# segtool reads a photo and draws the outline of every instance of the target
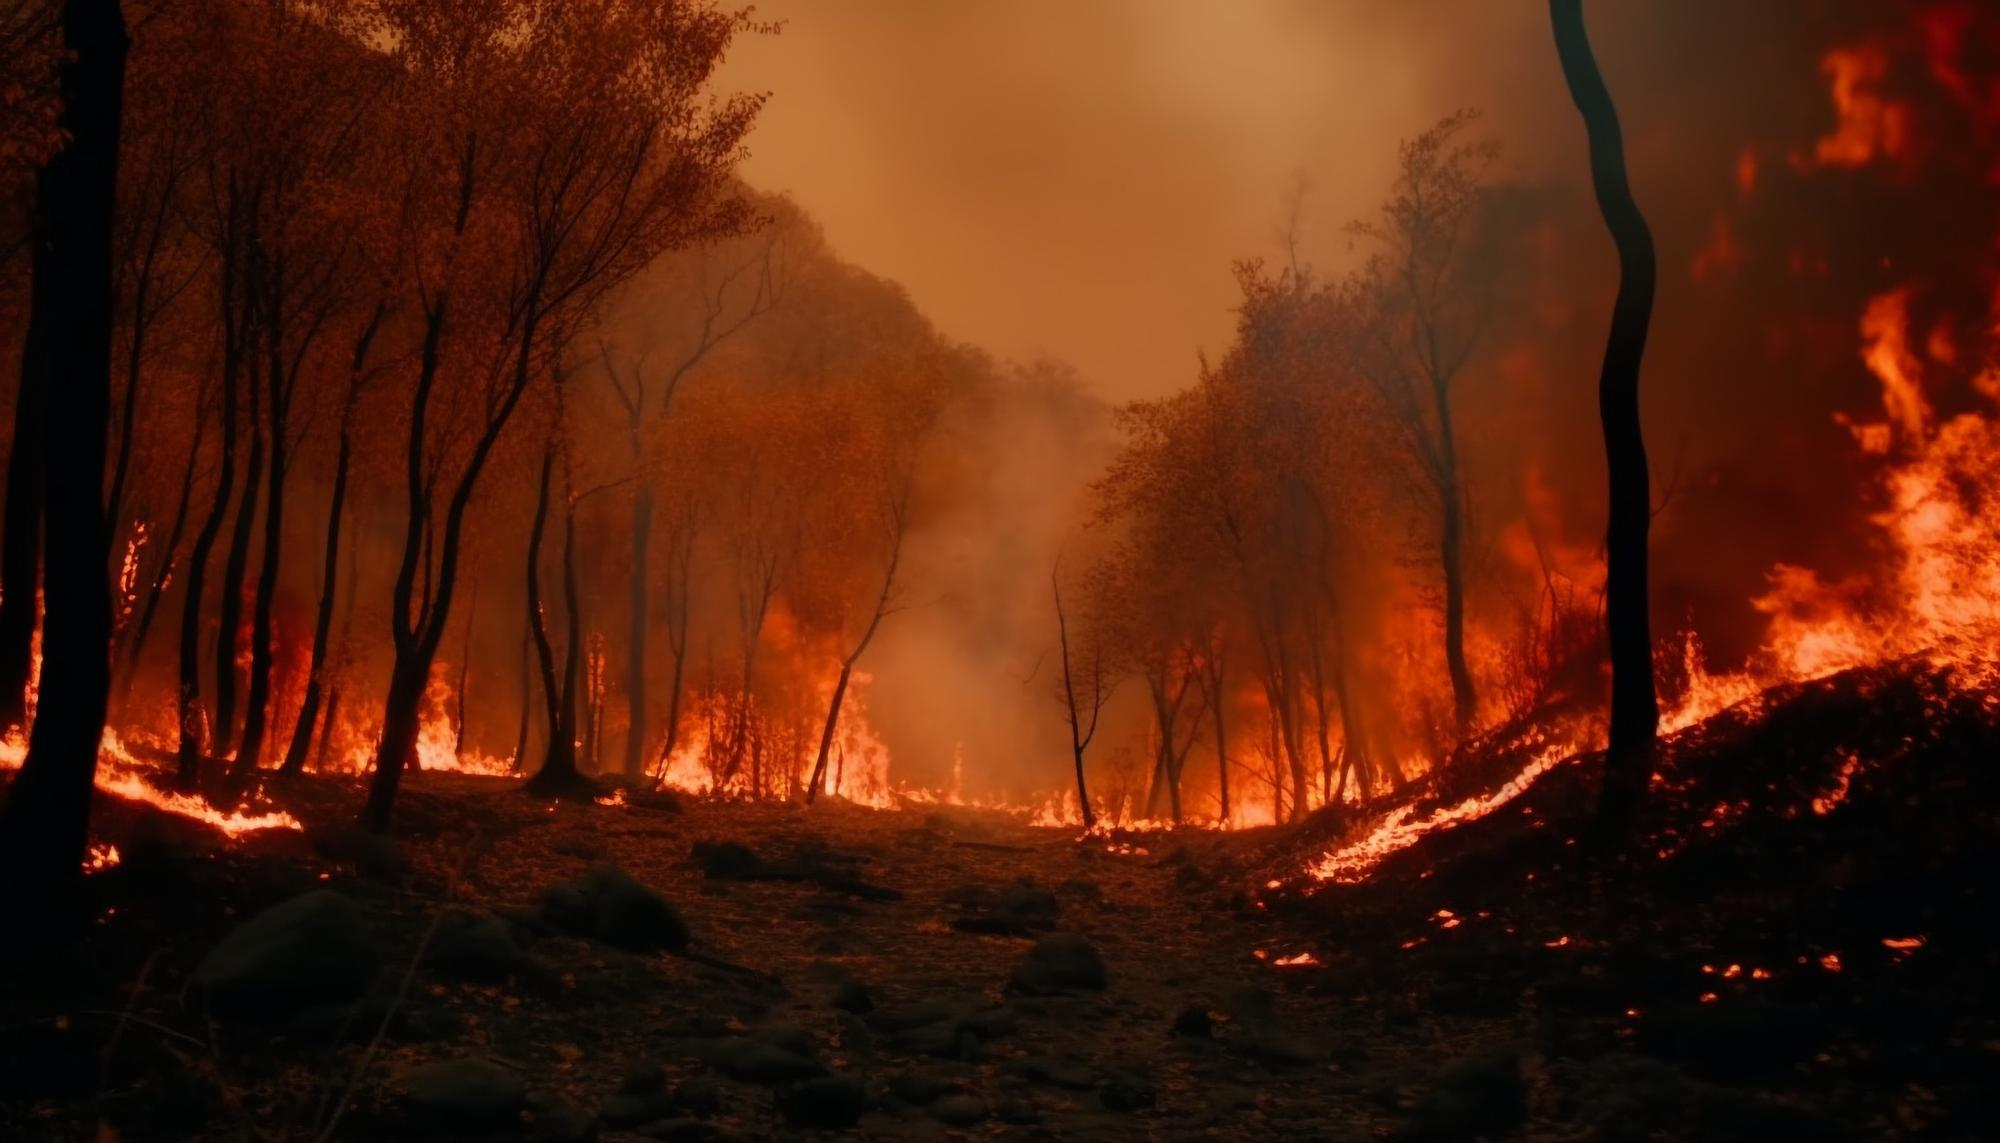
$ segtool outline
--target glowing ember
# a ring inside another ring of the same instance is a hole
[[[121,854],[116,845],[105,843],[93,843],[90,847],[85,859],[83,867],[86,874],[99,872],[117,865],[121,860]]]
[[[1272,961],[1273,965],[1279,967],[1319,967],[1322,962],[1310,952],[1302,952],[1289,956],[1279,957]]]
[[[1365,838],[1326,854],[1308,869],[1315,879],[1349,883],[1361,881],[1380,861],[1431,833],[1482,817],[1517,798],[1547,771],[1575,756],[1574,748],[1567,743],[1545,747],[1519,774],[1495,791],[1466,799],[1456,805],[1419,816],[1414,806],[1403,806],[1386,816]]]

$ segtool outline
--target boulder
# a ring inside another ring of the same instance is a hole
[[[1096,948],[1084,938],[1076,934],[1054,933],[1041,938],[1015,968],[1009,982],[1008,990],[1033,995],[1043,995],[1081,989],[1100,990],[1107,986],[1106,966]]]
[[[437,1061],[412,1068],[399,1075],[394,1084],[403,1105],[413,1121],[438,1135],[480,1135],[517,1126],[528,1101],[525,1081],[518,1074],[488,1060],[466,1057]]]
[[[686,952],[690,934],[680,915],[663,897],[615,866],[596,866],[579,879],[550,887],[543,895],[538,915],[541,922],[556,930],[634,952]]]
[[[848,1075],[828,1074],[807,1079],[780,1089],[777,1094],[777,1105],[790,1126],[803,1129],[844,1130],[854,1126],[868,1107],[866,1090],[860,1080]]]
[[[313,1006],[354,1000],[363,994],[383,963],[380,948],[368,931],[361,906],[339,891],[318,889],[269,908],[230,931],[198,964],[192,980],[218,1015],[284,1018]]]
[[[441,916],[425,952],[425,963],[441,972],[471,980],[490,981],[504,980],[527,962],[526,954],[515,940],[511,926],[503,919],[492,914],[467,910],[452,910]]]

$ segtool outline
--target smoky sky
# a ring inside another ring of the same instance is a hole
[[[1017,360],[1045,353],[1068,361],[1108,401],[1159,395],[1186,385],[1232,335],[1235,259],[1283,257],[1287,205],[1303,186],[1298,248],[1322,275],[1338,275],[1359,256],[1345,225],[1376,210],[1393,177],[1397,143],[1459,108],[1479,109],[1478,133],[1497,142],[1514,267],[1510,317],[1472,367],[1460,428],[1494,532],[1540,496],[1555,503],[1543,539],[1591,562],[1602,523],[1602,462],[1595,440],[1595,379],[1618,266],[1590,195],[1584,131],[1568,98],[1540,0],[1019,0],[1009,3],[777,0],[758,12],[786,23],[781,34],[741,44],[722,82],[772,93],[744,172],[755,184],[795,195],[843,257],[900,282],[943,332]],[[1795,0],[1594,0],[1585,6],[1600,62],[1620,107],[1634,188],[1658,240],[1660,292],[1642,394],[1664,508],[1656,526],[1657,608],[1740,654],[1755,642],[1760,621],[1749,604],[1777,562],[1847,572],[1866,560],[1868,475],[1836,413],[1870,414],[1876,387],[1859,360],[1856,321],[1869,296],[1910,282],[1962,278],[1995,232],[1994,197],[1976,170],[1924,159],[1921,173],[1879,163],[1836,172],[1812,161],[1815,144],[1839,126],[1825,67],[1828,51],[1870,36],[1889,45],[1884,95],[1912,100],[1921,129],[1965,130],[1933,107],[1938,85],[1922,75],[1922,27],[1940,12],[1961,9],[1991,52],[2000,22],[1963,0]],[[1967,141],[1946,136],[1926,143],[1935,157]]]
[[[786,27],[738,47],[723,83],[773,94],[744,171],[758,185],[795,194],[846,258],[904,283],[945,332],[1010,356],[1059,355],[1112,399],[1161,393],[1188,382],[1198,349],[1217,350],[1230,332],[1234,259],[1277,255],[1289,198],[1303,181],[1302,247],[1316,265],[1335,270],[1350,257],[1343,224],[1372,210],[1391,178],[1396,142],[1457,108],[1480,108],[1513,177],[1583,186],[1582,132],[1563,90],[1542,4],[1533,0],[1018,0],[1004,4],[915,0],[776,0],[757,9]],[[1811,40],[1838,13],[1828,5],[1625,0],[1588,5],[1602,62],[1623,103],[1642,199],[1681,191],[1699,163],[1716,163],[1780,103],[1825,105]],[[1612,286],[1608,252],[1601,273],[1577,288],[1601,293]],[[1701,137],[1730,143],[1713,154],[1687,144]],[[1727,165],[1707,171],[1723,186]]]

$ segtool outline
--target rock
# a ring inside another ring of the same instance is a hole
[[[1274,1030],[1264,1030],[1252,1036],[1247,1043],[1247,1051],[1260,1063],[1273,1071],[1321,1063],[1328,1054],[1318,1047],[1296,1037]]]
[[[686,1117],[670,1117],[649,1123],[640,1129],[639,1134],[650,1139],[664,1140],[670,1143],[709,1143],[726,1137],[724,1133],[712,1125],[697,1119]]]
[[[464,910],[450,910],[440,918],[425,952],[425,962],[440,971],[467,979],[487,982],[503,980],[526,963],[526,955],[517,943],[507,922],[494,914]]]
[[[1098,1086],[1098,1078],[1094,1070],[1085,1062],[1065,1057],[1047,1056],[1027,1056],[1012,1062],[1008,1068],[1011,1072],[1036,1083],[1042,1083],[1073,1091],[1090,1091]]]
[[[868,1027],[884,1036],[887,1045],[897,1051],[946,1059],[973,1060],[983,1056],[985,1043],[1014,1033],[1019,1023],[1011,1006],[981,1007],[973,1000],[935,1000],[902,1007],[878,1011],[868,1016]]]
[[[813,1057],[810,1041],[801,1030],[778,1025],[752,1034],[721,1039],[709,1046],[702,1056],[708,1063],[732,1078],[744,1082],[767,1084],[792,1083],[825,1075],[826,1069]]]
[[[1527,1116],[1527,1091],[1518,1054],[1511,1051],[1499,1051],[1462,1060],[1438,1077],[1435,1090],[1416,1107],[1402,1135],[1410,1140],[1450,1140],[1505,1134],[1521,1124]]]
[[[526,1083],[518,1074],[488,1060],[466,1057],[426,1063],[402,1073],[394,1084],[411,1119],[440,1134],[478,1134],[517,1126],[527,1101]]]
[[[1205,1005],[1192,1005],[1182,1010],[1176,1017],[1172,1026],[1172,1033],[1176,1036],[1205,1039],[1211,1038],[1213,1034],[1212,1017]]]
[[[689,1115],[703,1118],[720,1114],[724,1106],[724,1090],[720,1083],[706,1077],[694,1077],[682,1081],[674,1087],[671,1096],[671,1103],[673,1107]]]
[[[845,1012],[860,1014],[865,1014],[874,1010],[874,1003],[868,988],[858,981],[848,980],[838,985],[832,1000],[833,1006]]]
[[[529,1123],[525,1138],[531,1143],[590,1143],[596,1138],[597,1126],[595,1119],[583,1111],[549,1098],[530,1095],[528,1099]]]
[[[204,993],[210,1010],[220,1015],[282,1018],[314,1005],[353,1000],[362,994],[378,971],[382,953],[367,931],[362,910],[352,899],[335,890],[312,891],[270,908],[231,930],[199,963],[192,980]]]
[[[890,1092],[898,1101],[913,1106],[927,1106],[945,1096],[963,1092],[966,1086],[960,1078],[934,1071],[910,1071],[891,1076],[888,1084]]]
[[[993,1117],[1005,1123],[1016,1125],[1026,1125],[1038,1122],[1039,1112],[1034,1103],[1023,1096],[1008,1096],[1000,1099],[993,1105]]]
[[[543,895],[538,917],[551,928],[635,952],[685,952],[690,934],[681,917],[665,899],[614,865],[594,868],[575,881],[552,886]]]
[[[599,1109],[599,1118],[606,1126],[614,1128],[633,1128],[652,1122],[669,1114],[675,1110],[672,1100],[662,1091],[638,1093],[620,1093],[606,1100]]]
[[[710,1012],[700,1012],[672,1018],[659,1027],[659,1032],[668,1039],[715,1039],[731,1034],[731,1023],[726,1017]]]
[[[692,858],[707,878],[718,880],[734,880],[763,875],[769,869],[764,860],[746,845],[733,841],[709,842],[695,842],[691,849]]]
[[[1103,989],[1107,983],[1104,963],[1096,948],[1080,935],[1065,933],[1055,933],[1041,938],[1015,969],[1009,982],[1009,990],[1033,995],[1057,993],[1075,989]]]
[[[984,1100],[976,1095],[968,1093],[957,1093],[944,1096],[930,1105],[929,1112],[933,1117],[944,1123],[956,1126],[970,1126],[988,1118],[988,1109]]]
[[[666,1088],[666,1074],[658,1062],[648,1061],[632,1067],[621,1081],[617,1094],[627,1096],[649,1096],[663,1093]]]
[[[1106,1110],[1122,1113],[1147,1109],[1153,1107],[1157,1101],[1157,1091],[1145,1077],[1129,1072],[1116,1072],[1109,1076],[1099,1090],[1099,1100]]]
[[[780,1089],[777,1095],[778,1105],[788,1124],[796,1128],[814,1128],[830,1130],[844,1130],[855,1125],[867,1109],[868,1103],[865,1087],[858,1079],[846,1075],[827,1073]]]

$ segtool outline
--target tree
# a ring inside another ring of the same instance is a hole
[[[704,279],[696,293],[700,312],[692,342],[654,388],[647,373],[645,354],[633,354],[622,376],[610,341],[600,342],[604,374],[624,414],[626,433],[635,469],[631,527],[632,563],[629,587],[626,690],[629,721],[623,771],[632,778],[641,773],[647,737],[647,638],[652,587],[649,577],[656,493],[645,467],[645,437],[655,392],[661,417],[671,410],[675,397],[686,377],[710,352],[775,305],[780,291],[774,273],[775,240],[766,244],[760,259],[742,262],[723,272],[712,286]],[[728,317],[732,287],[743,274],[757,268],[752,295],[740,313]],[[677,708],[682,644],[676,650],[675,704]]]
[[[1593,187],[1599,208],[1619,254],[1620,280],[1599,381],[1599,402],[1609,479],[1605,602],[1612,678],[1610,741],[1598,815],[1608,837],[1626,831],[1650,781],[1659,716],[1653,669],[1647,580],[1648,534],[1652,509],[1639,402],[1639,380],[1655,291],[1656,261],[1651,233],[1630,189],[1616,107],[1592,53],[1580,0],[1550,0],[1551,23],[1567,86],[1588,133]]]
[[[386,831],[401,775],[415,745],[421,700],[449,615],[467,509],[493,449],[555,343],[614,288],[666,250],[741,227],[746,213],[726,178],[762,100],[754,96],[708,101],[707,81],[736,34],[756,29],[746,13],[721,12],[703,0],[595,0],[559,5],[513,0],[454,5],[448,13],[428,0],[379,0],[377,8],[403,71],[395,133],[409,177],[401,235],[403,274],[422,324],[418,371],[410,401],[404,532],[390,606],[393,659],[372,783],[361,820],[369,830]],[[462,408],[463,422],[432,432],[432,418]],[[447,403],[439,388],[456,382],[471,388]],[[444,373],[449,349],[471,357]]]
[[[1492,143],[1463,142],[1461,134],[1476,118],[1461,111],[1401,145],[1397,181],[1378,222],[1354,224],[1353,232],[1382,246],[1357,276],[1354,289],[1367,311],[1368,351],[1361,356],[1364,371],[1380,391],[1395,429],[1438,513],[1438,546],[1444,589],[1444,649],[1458,731],[1465,734],[1477,713],[1477,694],[1465,652],[1467,505],[1454,412],[1454,388],[1481,339],[1490,307],[1491,284],[1472,234],[1486,202],[1486,171],[1498,152]]]
[[[12,914],[25,932],[37,932],[77,883],[85,851],[90,804],[109,691],[110,581],[103,498],[115,299],[111,266],[127,34],[119,0],[67,0],[62,11],[63,40],[71,55],[61,66],[62,122],[68,143],[38,174],[36,189],[38,223],[35,292],[45,300],[40,315],[63,320],[43,333],[47,363],[41,485],[45,501],[47,580],[42,687],[24,763],[0,810],[0,883],[27,900],[30,912]]]
[[[854,667],[873,640],[884,619],[897,610],[897,577],[909,524],[911,492],[916,473],[917,447],[923,433],[897,431],[898,441],[880,441],[877,447],[890,452],[886,485],[882,487],[875,531],[883,552],[880,586],[859,636],[842,659],[830,698],[815,760],[806,788],[805,801],[811,805],[825,782],[829,757]],[[933,414],[922,417],[924,429],[935,419]],[[902,405],[905,412],[914,402]]]
[[[1081,819],[1086,830],[1095,826],[1096,818],[1088,793],[1085,772],[1085,752],[1095,738],[1104,711],[1117,684],[1101,624],[1091,621],[1072,639],[1068,613],[1063,602],[1059,562],[1051,569],[1050,582],[1057,625],[1060,674],[1056,694],[1062,705],[1070,739]]]
[[[278,771],[287,775],[302,774],[326,686],[327,660],[336,595],[343,517],[353,456],[353,427],[370,351],[387,312],[385,303],[378,304],[353,345],[347,388],[338,424],[337,451],[327,515],[319,599],[316,609],[306,688],[288,749]]]

